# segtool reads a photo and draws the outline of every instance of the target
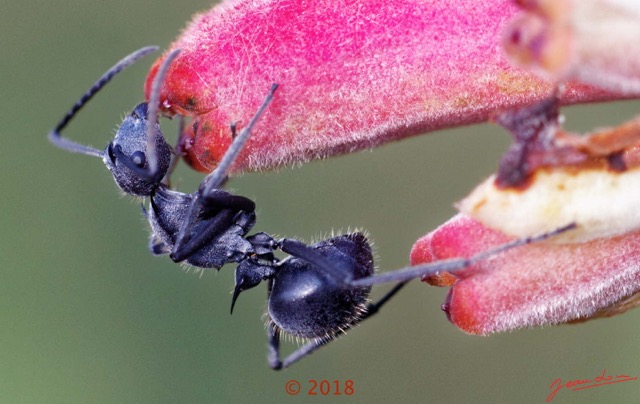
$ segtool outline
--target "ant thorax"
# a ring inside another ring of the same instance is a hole
[[[239,262],[254,252],[253,246],[245,237],[255,223],[256,217],[254,212],[212,205],[207,205],[200,213],[190,232],[185,248],[192,252],[184,259],[187,264],[202,268],[221,268],[224,264],[232,262]],[[195,195],[182,193],[168,189],[165,185],[160,185],[150,199],[147,215],[152,231],[150,243],[151,249],[154,254],[171,254],[174,250],[177,236],[188,215],[191,204]],[[177,261],[182,261],[182,256],[173,255],[171,258]],[[220,194],[232,195],[220,190]]]

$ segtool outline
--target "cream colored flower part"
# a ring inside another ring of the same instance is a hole
[[[495,175],[489,178],[474,189],[471,194],[457,204],[459,210],[477,220],[485,225],[515,237],[523,237],[550,231],[572,222],[577,223],[578,228],[552,240],[559,243],[574,242],[583,242],[594,239],[617,236],[640,228],[640,168],[636,167],[622,172],[615,172],[604,169],[584,169],[579,171],[571,167],[557,167],[538,170],[529,186],[524,189],[502,189],[494,186]]]

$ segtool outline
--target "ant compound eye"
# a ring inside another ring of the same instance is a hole
[[[140,151],[137,151],[132,154],[130,158],[133,163],[137,166],[141,168],[143,168],[146,162],[146,157],[144,152]]]

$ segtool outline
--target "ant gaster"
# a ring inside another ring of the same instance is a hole
[[[172,260],[203,268],[220,268],[227,263],[237,263],[231,311],[240,293],[256,286],[266,280],[268,284],[268,313],[269,365],[275,369],[284,368],[305,357],[354,325],[373,315],[411,279],[440,271],[450,271],[470,266],[475,262],[507,249],[549,237],[564,229],[532,238],[518,240],[466,259],[457,259],[411,267],[375,276],[371,248],[366,237],[360,232],[349,233],[308,245],[296,240],[284,238],[277,240],[263,232],[247,236],[256,222],[255,203],[246,197],[234,195],[221,189],[230,168],[247,141],[253,128],[272,100],[278,86],[273,84],[259,109],[245,127],[236,135],[235,125],[231,126],[232,144],[215,170],[204,178],[196,192],[187,194],[171,190],[162,179],[170,175],[173,151],[166,141],[157,122],[160,86],[168,68],[180,51],[174,51],[167,56],[153,82],[149,103],[141,103],[125,118],[104,152],[75,142],[61,136],[61,132],[80,109],[118,73],[157,48],[145,47],[127,56],[106,72],[75,104],[49,135],[49,141],[67,151],[101,157],[118,185],[127,194],[149,198],[149,206],[145,213],[151,228],[150,249],[154,255],[168,254]],[[281,331],[311,340],[281,361],[279,355],[279,340]],[[368,298],[372,285],[386,282],[398,283],[376,303],[369,303]],[[290,256],[280,260],[273,254],[279,249]]]

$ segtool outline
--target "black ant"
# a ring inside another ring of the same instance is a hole
[[[274,369],[285,368],[323,346],[354,325],[373,315],[411,279],[429,274],[468,267],[477,261],[513,247],[550,237],[565,228],[533,238],[518,240],[465,259],[457,259],[412,267],[375,276],[371,249],[367,237],[358,232],[337,236],[311,245],[285,238],[277,240],[264,232],[246,236],[256,222],[255,203],[248,198],[231,194],[221,189],[230,168],[248,139],[251,131],[272,100],[278,86],[273,84],[262,104],[248,124],[237,135],[233,124],[231,130],[233,142],[216,169],[204,178],[196,192],[187,194],[172,190],[162,180],[170,175],[173,151],[164,138],[157,121],[160,86],[168,67],[180,50],[170,53],[160,68],[153,84],[149,103],[141,103],[123,120],[114,138],[103,151],[79,144],[61,136],[61,132],[80,109],[118,73],[157,48],[147,47],[130,54],[107,71],[75,104],[49,135],[49,141],[67,151],[100,157],[111,172],[118,186],[128,194],[149,198],[149,207],[144,211],[151,227],[150,250],[154,255],[168,254],[172,260],[203,268],[220,268],[227,263],[237,263],[231,312],[240,293],[256,286],[266,279],[268,286],[269,346],[268,363]],[[311,340],[281,361],[279,353],[280,331]],[[395,286],[376,303],[367,303],[372,284],[398,282]],[[274,253],[279,249],[290,256],[279,260]]]

